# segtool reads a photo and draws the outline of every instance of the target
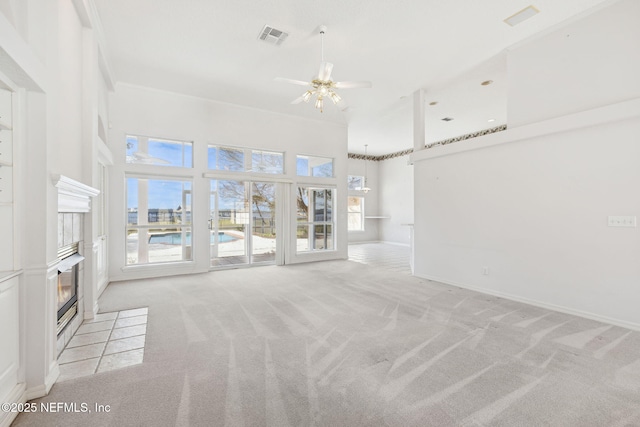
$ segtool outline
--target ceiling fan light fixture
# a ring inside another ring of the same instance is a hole
[[[328,96],[335,105],[339,105],[340,110],[345,112],[350,111],[349,107],[345,105],[340,96],[336,93],[334,89],[364,88],[372,88],[371,82],[365,81],[356,81],[336,82],[331,79],[331,73],[333,68],[333,64],[324,60],[324,35],[326,30],[326,26],[320,26],[321,52],[321,61],[320,68],[316,77],[309,82],[284,78],[275,78],[276,81],[311,87],[311,89],[307,90],[304,94],[292,101],[291,104],[298,104],[303,101],[307,103],[315,96],[315,107],[322,112],[324,107],[323,98]]]
[[[309,90],[305,92],[302,97],[304,101],[304,102],[308,103],[310,99],[313,94],[314,93],[310,90]]]

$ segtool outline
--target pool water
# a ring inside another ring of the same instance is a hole
[[[180,245],[182,242],[182,234],[178,232],[172,233],[154,234],[149,237],[149,243],[161,244]],[[237,238],[233,236],[221,232],[217,234],[219,243],[231,242],[237,240]],[[189,245],[191,244],[191,233],[186,233],[186,244]],[[215,243],[214,242],[214,234],[211,234],[211,244]]]

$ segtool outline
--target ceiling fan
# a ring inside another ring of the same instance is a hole
[[[368,81],[357,81],[337,82],[331,81],[331,73],[333,68],[333,64],[324,60],[324,36],[327,26],[319,26],[321,40],[321,62],[318,75],[309,82],[284,78],[276,78],[275,80],[281,82],[310,87],[305,93],[290,103],[293,104],[298,104],[303,101],[307,103],[316,95],[315,106],[322,114],[324,106],[324,99],[328,98],[344,112],[348,107],[334,89],[365,88],[372,88],[372,83]]]

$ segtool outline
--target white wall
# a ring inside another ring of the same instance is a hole
[[[13,88],[17,107],[14,117],[14,187],[16,216],[13,229],[17,241],[13,274],[20,283],[19,322],[11,324],[20,334],[19,372],[17,388],[21,393],[1,397],[3,402],[21,402],[46,395],[58,376],[55,327],[56,321],[55,285],[57,281],[56,254],[58,235],[58,194],[51,178],[52,174],[63,174],[92,185],[83,174],[85,168],[90,168],[82,154],[92,150],[92,136],[85,138],[82,130],[91,128],[89,120],[84,120],[83,98],[104,89],[95,85],[82,86],[92,60],[85,55],[85,42],[94,35],[91,25],[96,23],[95,16],[91,16],[91,24],[81,22],[76,8],[89,2],[34,0],[19,1],[1,1],[0,6],[0,48],[8,59],[0,65],[1,78],[9,80],[8,86]],[[0,425],[11,419],[0,416]]]
[[[410,229],[408,225],[413,223],[414,208],[413,199],[414,185],[413,166],[408,164],[409,156],[403,156],[381,161],[370,161],[367,165],[368,185],[372,190],[365,195],[365,216],[381,216],[386,218],[365,218],[365,232],[349,232],[349,243],[379,241],[396,244],[410,245]],[[349,175],[364,175],[364,160],[349,159]]]
[[[125,185],[124,181],[125,165],[125,135],[130,134],[182,140],[194,142],[194,168],[187,171],[158,166],[145,166],[150,173],[171,174],[182,174],[194,179],[194,235],[208,235],[207,222],[209,215],[209,181],[201,175],[207,171],[207,144],[216,144],[284,151],[286,176],[296,183],[317,181],[337,184],[338,229],[336,234],[337,250],[323,253],[294,256],[292,262],[298,262],[347,257],[346,200],[347,156],[347,135],[346,126],[312,120],[304,119],[187,96],[129,85],[119,84],[110,101],[110,119],[113,125],[109,135],[109,145],[114,157],[114,166],[110,176],[110,276],[112,280],[122,280],[128,278],[207,271],[209,267],[208,244],[206,239],[200,239],[205,244],[196,250],[195,262],[166,266],[161,265],[139,266],[125,268]],[[295,177],[295,154],[303,154],[333,157],[335,178],[328,180]],[[290,217],[295,222],[295,214]]]
[[[52,71],[55,83],[50,89],[49,93],[56,105],[53,120],[58,133],[56,140],[56,146],[53,152],[52,173],[62,174],[79,181],[83,181],[82,166],[82,72],[82,50],[83,46],[82,27],[75,9],[71,1],[61,1],[59,5],[58,15],[59,13],[56,66]],[[91,140],[85,143],[90,144]]]
[[[27,1],[4,0],[0,0],[0,13],[4,15],[7,20],[22,37],[23,39],[27,39],[28,18],[27,9]]]
[[[611,104],[620,98],[638,96],[638,83],[628,73],[628,66],[637,75],[639,29],[635,24],[640,4],[633,1],[623,1],[545,37],[520,46],[509,53],[509,131],[430,150],[435,155],[425,154],[415,156],[415,250],[415,274],[420,276],[640,329],[640,311],[637,303],[640,298],[640,241],[638,228],[607,227],[607,215],[640,215],[640,200],[637,189],[640,185],[640,146],[637,139],[640,129],[640,102]],[[597,44],[589,33],[588,28],[599,36]],[[560,42],[570,32],[571,42]],[[483,267],[488,267],[489,275],[483,275]]]
[[[508,123],[510,127],[518,126],[639,97],[640,93],[640,61],[639,54],[640,26],[638,22],[640,15],[640,2],[636,0],[624,0],[533,41],[520,45],[508,52],[507,63],[509,80],[508,113]]]
[[[403,244],[409,245],[410,241],[410,230],[408,226],[402,224],[410,224],[414,222],[414,185],[413,166],[408,164],[409,156],[403,156],[379,162],[380,200],[379,215],[390,216],[390,219],[380,219],[380,241]]]
[[[638,228],[607,228],[607,215],[640,215],[640,200],[636,189],[640,184],[640,148],[636,136],[640,130],[640,119],[627,121],[529,139],[427,160],[416,163],[416,208],[415,273],[419,276],[539,303],[623,323],[634,323],[640,327],[640,312],[637,307],[640,278],[640,237]],[[483,275],[483,267],[489,267],[489,275]]]
[[[364,212],[365,216],[378,215],[379,209],[379,197],[380,191],[378,175],[378,171],[380,162],[372,161],[368,160],[366,166],[367,185],[372,190],[367,193],[360,191],[350,191],[351,195],[364,197]],[[372,242],[379,241],[379,219],[365,219],[365,227],[364,231],[349,231],[348,234],[349,243],[353,243]],[[348,175],[361,176],[365,176],[365,160],[352,159],[348,159]]]

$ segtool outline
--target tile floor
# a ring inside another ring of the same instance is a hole
[[[58,360],[60,371],[58,382],[142,363],[143,360],[148,308],[139,308],[117,312],[97,314],[94,319],[84,321],[60,355]]]
[[[365,264],[370,264],[400,273],[411,274],[410,263],[410,249],[408,246],[380,243],[365,243],[361,244],[352,244],[348,246],[349,260]]]

